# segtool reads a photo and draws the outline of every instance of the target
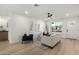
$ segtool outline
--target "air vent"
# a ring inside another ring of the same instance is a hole
[[[38,7],[40,5],[38,4],[34,4],[35,7]]]

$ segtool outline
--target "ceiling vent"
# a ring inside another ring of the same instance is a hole
[[[34,4],[35,7],[38,7],[40,5],[38,4]]]

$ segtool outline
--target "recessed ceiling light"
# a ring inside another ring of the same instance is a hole
[[[69,16],[71,14],[67,13],[66,12],[66,16]]]
[[[75,24],[76,22],[77,21],[73,21],[71,22]]]
[[[25,11],[26,16],[28,13],[28,11]]]

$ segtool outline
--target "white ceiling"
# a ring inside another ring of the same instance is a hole
[[[37,19],[42,18],[46,18],[47,16],[48,11],[49,12],[53,13],[53,17],[56,18],[63,18],[67,17],[66,14],[69,13],[69,17],[75,16],[79,16],[79,4],[38,4],[40,5],[36,7],[32,4],[0,4],[0,15],[3,16],[7,16],[12,13],[14,14],[18,14],[25,15],[25,12],[27,9],[28,13],[26,16],[33,18],[39,18]]]

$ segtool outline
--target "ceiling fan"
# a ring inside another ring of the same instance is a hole
[[[52,14],[50,13],[48,13],[48,18],[51,18],[52,16]]]

